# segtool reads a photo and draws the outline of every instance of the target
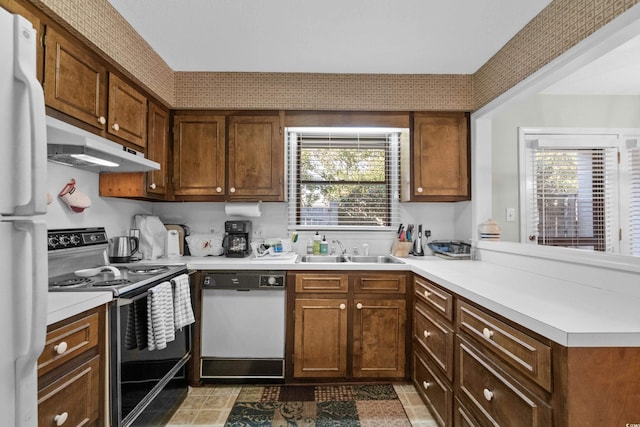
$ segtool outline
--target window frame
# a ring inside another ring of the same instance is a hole
[[[285,128],[285,134],[287,149],[287,173],[288,179],[287,188],[289,208],[287,216],[288,230],[355,231],[386,232],[396,229],[400,222],[399,204],[400,182],[400,136],[393,141],[388,138],[385,147],[385,182],[375,181],[386,184],[387,192],[387,211],[388,221],[386,226],[358,225],[330,225],[322,224],[306,225],[301,223],[300,193],[302,184],[301,175],[298,171],[299,145],[297,135],[301,132],[320,132],[330,130],[340,132],[359,133],[367,133],[378,132],[382,133],[403,132],[410,132],[409,128],[370,126],[349,127],[343,126],[293,126]],[[339,184],[343,181],[335,181],[330,184]],[[357,181],[344,181],[346,183],[357,183]],[[318,181],[308,181],[313,184]]]

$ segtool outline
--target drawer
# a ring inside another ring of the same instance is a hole
[[[551,348],[526,334],[496,319],[492,316],[466,303],[459,301],[457,311],[457,321],[459,330],[478,340],[482,345],[498,355],[502,360],[540,385],[548,391],[552,391],[551,366]]]
[[[552,425],[551,408],[547,405],[532,392],[512,379],[500,369],[463,340],[459,340],[457,348],[458,353],[457,358],[459,372],[456,381],[456,395],[460,394],[463,402],[468,400],[470,404],[470,410],[475,410],[482,425],[520,427],[547,427]]]
[[[38,396],[38,427],[52,427],[58,425],[79,426],[97,423],[100,413],[99,408],[101,392],[99,394],[100,382],[100,357],[96,356],[39,391]]]
[[[100,329],[99,319],[100,319],[99,313],[93,313],[85,317],[55,329],[50,330],[46,336],[45,346],[41,355],[38,360],[38,375],[42,375],[63,364],[88,350],[98,345]]]
[[[374,273],[354,274],[354,292],[359,293],[391,293],[406,294],[406,274]]]
[[[454,399],[453,422],[454,427],[482,427],[481,425],[470,413],[460,402],[457,398]]]
[[[453,295],[447,292],[428,281],[420,277],[415,277],[415,294],[418,300],[420,300],[426,303],[447,319],[453,322]]]
[[[422,358],[418,352],[413,352],[413,361],[414,383],[418,393],[422,395],[434,419],[440,427],[447,427],[452,425],[452,411],[453,393],[446,381],[442,380],[435,370],[426,360]]]
[[[296,292],[317,293],[346,293],[348,290],[348,274],[315,274],[309,273],[307,274],[296,274],[295,279]]]
[[[413,335],[417,343],[433,360],[438,367],[440,367],[450,381],[453,380],[453,371],[454,333],[451,327],[441,320],[439,320],[439,316],[430,309],[421,301],[417,301],[414,310],[414,320]]]

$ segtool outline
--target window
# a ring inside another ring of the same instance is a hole
[[[640,256],[640,160],[636,140],[620,134],[568,134],[525,133],[521,131],[522,162],[521,167],[525,174],[523,196],[522,238],[530,243],[542,245],[567,247]]]
[[[323,229],[382,230],[393,229],[398,223],[398,210],[399,142],[402,135],[408,135],[408,130],[383,128],[288,128],[287,132],[289,156],[289,227],[293,229]]]

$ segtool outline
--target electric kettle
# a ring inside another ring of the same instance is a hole
[[[129,236],[120,236],[109,239],[109,244],[108,255],[110,263],[126,263],[131,262],[132,255],[136,253],[139,247],[139,240],[137,237]]]

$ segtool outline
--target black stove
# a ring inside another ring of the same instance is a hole
[[[164,281],[183,273],[187,272],[185,264],[169,265],[163,265],[140,263],[118,264],[109,264],[107,255],[108,241],[104,227],[91,228],[48,230],[49,279],[49,291],[55,292],[74,291],[112,291],[117,296]],[[105,268],[90,277],[83,277],[81,270],[103,267],[109,265],[116,268]]]

